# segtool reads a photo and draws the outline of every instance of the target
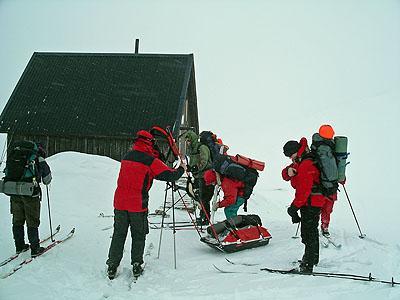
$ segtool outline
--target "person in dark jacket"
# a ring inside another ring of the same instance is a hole
[[[305,250],[300,267],[300,271],[306,273],[312,273],[314,265],[317,265],[319,261],[319,242],[318,225],[321,208],[325,202],[325,197],[319,193],[313,193],[313,187],[319,184],[320,178],[320,172],[314,164],[311,154],[308,147],[306,138],[302,138],[300,142],[294,141],[288,141],[283,148],[284,155],[292,159],[292,163],[282,170],[282,176],[285,181],[289,181],[295,190],[295,197],[287,211],[291,217],[293,223],[297,223],[301,222],[301,232],[302,242],[305,246]],[[300,209],[301,217],[297,214]]]
[[[122,160],[116,190],[114,196],[114,230],[106,264],[108,265],[108,277],[114,280],[117,269],[123,256],[123,250],[129,226],[130,228],[132,240],[131,251],[131,263],[133,267],[133,275],[137,278],[143,271],[143,255],[144,251],[146,234],[148,233],[148,224],[147,217],[148,211],[149,191],[152,185],[154,179],[170,182],[174,182],[181,177],[186,169],[186,165],[182,164],[178,169],[171,169],[158,158],[158,153],[154,147],[154,137],[147,131],[141,130],[137,132],[132,149],[126,154]]]
[[[37,150],[36,158],[34,159],[33,168],[34,177],[23,178],[23,182],[32,182],[35,184],[32,196],[22,195],[10,195],[10,209],[12,216],[12,230],[17,254],[26,251],[31,247],[31,256],[36,257],[44,252],[45,248],[40,246],[39,232],[40,218],[40,212],[42,193],[40,185],[41,182],[46,185],[50,184],[52,177],[50,168],[45,160],[46,154],[41,144],[36,144]],[[27,234],[30,245],[25,244],[24,229],[25,222],[27,226]],[[33,142],[27,142],[33,144]]]

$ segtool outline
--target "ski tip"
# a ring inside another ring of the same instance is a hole
[[[71,231],[70,233],[73,234],[75,233],[75,226]]]
[[[59,224],[56,228],[56,231],[59,231],[60,230],[60,226]]]
[[[225,256],[225,259],[228,263],[233,264],[233,262],[227,258]]]
[[[221,272],[224,272],[214,264],[212,264],[215,269]]]

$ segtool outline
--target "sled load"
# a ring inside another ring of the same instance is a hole
[[[230,253],[253,248],[263,246],[268,244],[271,236],[267,229],[263,227],[260,217],[257,215],[238,215],[233,218],[211,225],[207,229],[208,235],[199,239],[204,243],[211,247],[219,250],[223,252]]]

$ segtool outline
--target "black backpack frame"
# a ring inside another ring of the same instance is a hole
[[[36,177],[38,172],[36,164],[37,164],[36,160],[38,156],[38,149],[37,145],[33,142],[29,141],[20,141],[13,143],[7,155],[6,167],[5,172],[5,181],[15,181],[32,182],[34,177]]]

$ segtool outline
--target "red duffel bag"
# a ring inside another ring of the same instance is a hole
[[[265,163],[263,162],[252,159],[239,154],[235,155],[237,156],[231,156],[231,159],[236,163],[240,165],[244,166],[261,171],[263,171],[265,167]]]

